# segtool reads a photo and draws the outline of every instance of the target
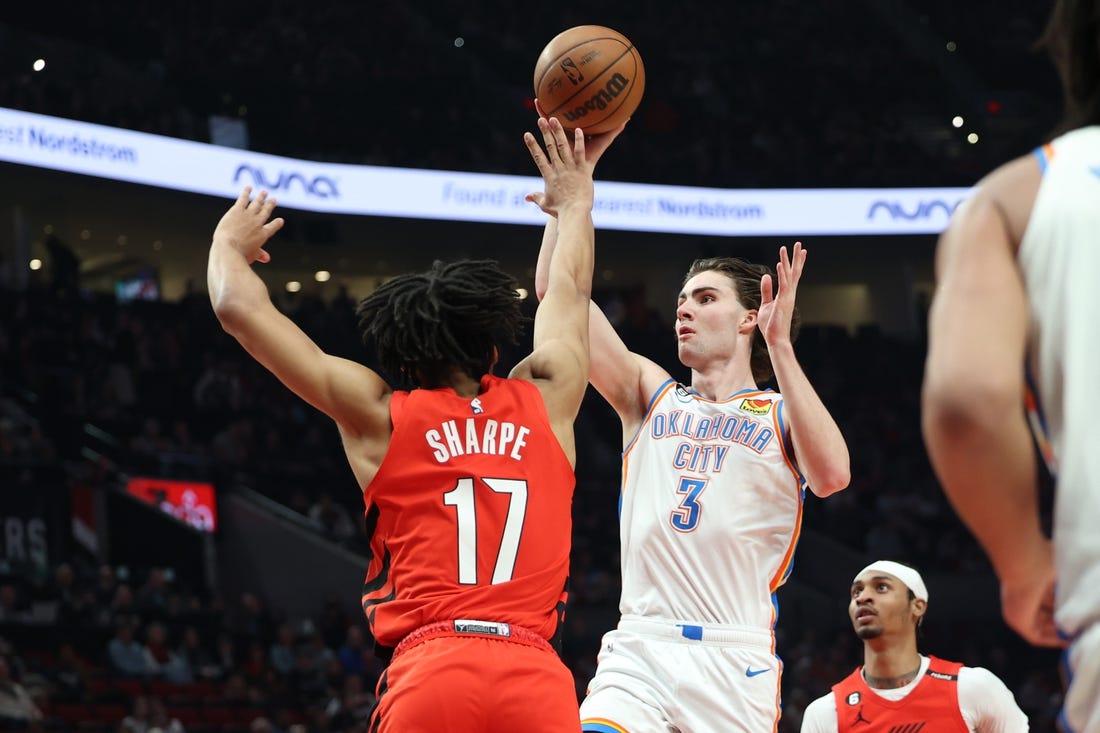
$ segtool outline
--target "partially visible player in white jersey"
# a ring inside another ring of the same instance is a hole
[[[788,574],[799,533],[804,487],[822,497],[843,489],[849,482],[849,454],[841,432],[800,368],[792,344],[792,322],[796,322],[795,294],[807,254],[798,242],[791,253],[781,247],[777,272],[733,258],[700,259],[687,272],[677,303],[675,330],[680,361],[692,371],[691,385],[675,384],[666,369],[627,349],[599,307],[590,305],[591,383],[616,410],[623,424],[624,446],[621,505],[622,619],[603,639],[596,672],[581,707],[582,730],[609,733],[775,731],[779,717],[781,664],[775,652],[776,591]],[[546,227],[535,287],[540,290],[557,234],[553,220]],[[781,392],[759,388],[774,375]]]
[[[937,253],[937,289],[931,310],[923,402],[923,432],[932,462],[954,507],[984,547],[1001,582],[1003,612],[1007,623],[1035,645],[1069,645],[1066,657],[1069,684],[1061,723],[1065,732],[1100,732],[1100,315],[1100,0],[1057,0],[1044,39],[1063,80],[1066,105],[1065,132],[1031,154],[1009,162],[982,180],[941,237]],[[1037,467],[1025,409],[1055,481],[1053,547],[1042,530],[1037,498]]]

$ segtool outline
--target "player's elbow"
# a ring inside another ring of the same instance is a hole
[[[211,301],[215,315],[225,331],[234,336],[238,335],[244,327],[249,309],[240,299],[232,297],[228,292],[211,293]]]
[[[536,277],[534,290],[536,297],[539,302],[543,301],[546,295],[548,287],[548,278],[542,277]]]
[[[971,370],[968,374],[956,376],[931,374],[924,382],[921,399],[922,431],[929,446],[954,443],[959,444],[978,433],[993,432],[1022,411],[1022,385],[1020,380],[1001,375]]]
[[[838,461],[826,467],[822,475],[816,476],[810,486],[812,492],[821,499],[847,488],[851,481],[850,466],[847,460]]]

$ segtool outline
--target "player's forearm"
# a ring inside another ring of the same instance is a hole
[[[233,327],[242,316],[255,311],[264,304],[270,304],[270,297],[266,286],[239,251],[226,243],[215,241],[210,248],[208,267],[208,291],[215,313],[227,331],[232,331]]]
[[[545,295],[549,280],[550,264],[556,245],[558,234],[558,227],[557,218],[549,216],[544,231],[537,262],[535,276],[535,291],[537,298],[541,301]]]
[[[791,437],[799,467],[815,495],[823,497],[844,489],[850,483],[850,462],[848,449],[841,431],[809,381],[796,358],[791,343],[785,343],[768,347],[779,390],[783,396],[785,420],[790,427]]]
[[[1017,390],[1004,389],[998,397],[990,392],[964,394],[953,385],[933,382],[926,384],[923,403],[922,431],[932,464],[947,495],[955,509],[986,551],[1000,578],[1013,574],[1018,564],[1043,542],[1037,499],[1037,468],[1034,450]]]
[[[543,296],[549,291],[573,293],[587,301],[590,297],[594,264],[594,233],[590,205],[575,203],[564,207],[559,211],[555,241],[547,258],[547,284]],[[548,224],[544,239],[544,246],[549,236],[549,230],[552,224]],[[538,271],[536,271],[536,292],[538,289]],[[544,255],[540,250],[540,261]]]

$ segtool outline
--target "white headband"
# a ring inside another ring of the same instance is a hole
[[[857,574],[857,578],[869,571],[879,571],[893,576],[905,584],[913,593],[915,598],[928,601],[928,591],[918,571],[908,566],[892,561],[880,560],[870,564]]]

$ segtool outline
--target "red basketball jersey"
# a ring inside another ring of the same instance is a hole
[[[475,398],[462,398],[449,388],[394,392],[390,408],[393,431],[387,455],[364,494],[371,555],[361,602],[377,643],[391,648],[412,630],[433,622],[458,619],[490,620],[522,626],[551,639],[556,635],[564,609],[570,548],[574,472],[552,429],[540,391],[529,381],[486,376],[481,379],[481,393]]]
[[[837,710],[838,733],[853,731],[857,733],[885,733],[926,729],[938,733],[970,733],[960,710],[958,695],[958,672],[962,664],[929,657],[929,667],[916,687],[901,700],[893,701],[887,700],[871,690],[863,679],[861,667],[832,688]]]

